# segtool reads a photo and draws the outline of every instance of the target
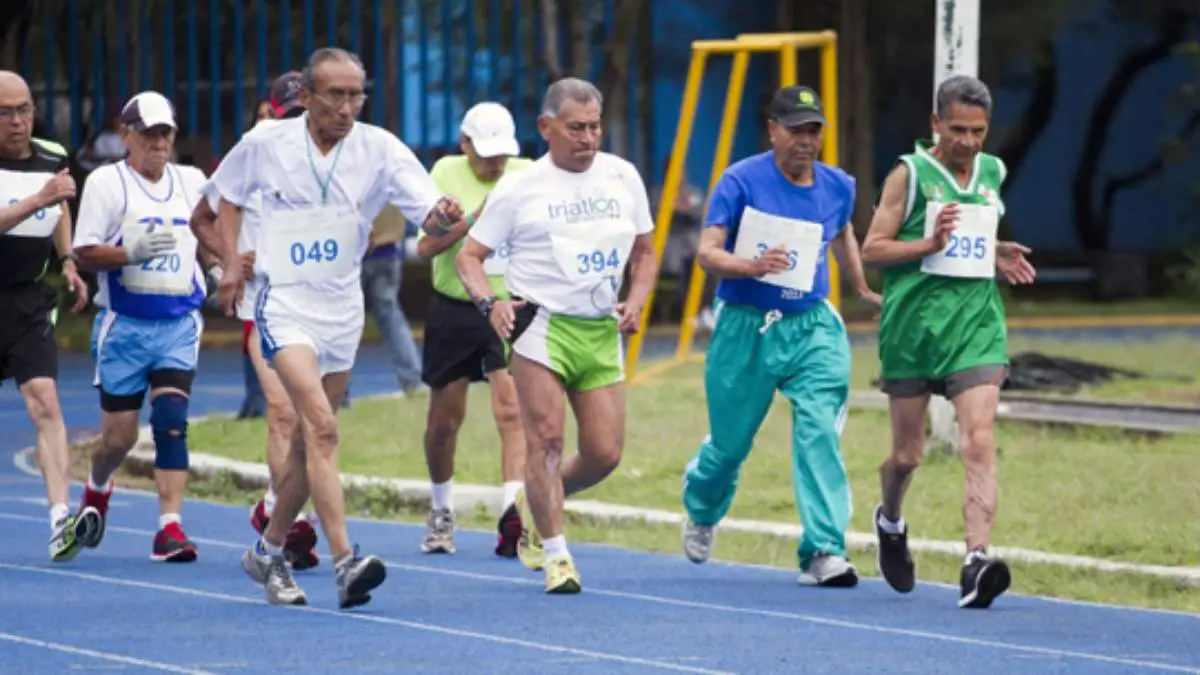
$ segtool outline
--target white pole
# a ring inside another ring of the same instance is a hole
[[[940,83],[951,75],[960,74],[978,77],[980,5],[979,0],[933,0],[936,4],[935,33],[935,66],[933,87],[935,92]]]
[[[963,74],[978,77],[979,34],[980,15],[979,0],[934,0],[936,6],[935,17],[935,65],[932,97],[934,110],[936,110],[936,91],[938,86],[951,75]],[[926,453],[931,452],[934,443],[950,445],[956,455],[960,451],[958,427],[954,405],[941,396],[932,396],[929,403],[930,427],[930,436],[925,448]]]

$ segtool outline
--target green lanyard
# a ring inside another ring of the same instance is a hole
[[[327,205],[329,187],[332,181],[334,171],[339,160],[344,145],[343,141],[339,141],[337,145],[337,149],[332,163],[326,176],[323,180],[317,171],[313,157],[313,143],[307,125],[307,113],[305,113],[304,135],[306,142],[307,157],[310,168],[315,179],[321,191],[322,205]]]

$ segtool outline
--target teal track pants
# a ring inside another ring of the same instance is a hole
[[[717,320],[706,356],[705,381],[710,432],[686,468],[682,501],[691,521],[698,525],[717,525],[726,515],[736,493],[739,471],[778,390],[788,399],[793,411],[792,466],[796,503],[804,533],[798,547],[799,566],[804,569],[815,554],[845,555],[845,535],[851,515],[851,493],[842,455],[840,438],[847,412],[851,363],[849,343],[844,323],[830,304],[823,303],[806,312],[792,315],[766,314],[749,306],[725,304],[718,309]]]

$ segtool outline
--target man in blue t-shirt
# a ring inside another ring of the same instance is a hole
[[[839,169],[817,162],[825,123],[821,101],[812,89],[792,86],[776,92],[768,109],[771,150],[735,163],[726,170],[711,195],[698,254],[702,269],[721,279],[717,292],[716,322],[707,353],[705,382],[711,431],[685,470],[683,501],[688,514],[683,534],[684,553],[695,563],[709,558],[717,524],[726,516],[736,490],[739,472],[777,390],[789,399],[793,409],[793,474],[797,505],[804,532],[798,551],[802,585],[855,586],[858,574],[845,555],[845,536],[851,512],[851,495],[839,442],[846,416],[850,382],[850,350],[844,323],[827,298],[830,286],[827,255],[831,248],[843,269],[848,270],[861,297],[878,307],[880,298],[867,287],[851,220],[856,195],[855,180]]]

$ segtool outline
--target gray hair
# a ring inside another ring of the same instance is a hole
[[[936,93],[936,113],[940,119],[948,118],[950,106],[955,103],[982,108],[990,115],[992,110],[992,98],[989,88],[979,79],[965,75],[953,75],[942,82],[938,87]]]
[[[303,88],[313,91],[316,77],[315,72],[318,66],[325,62],[340,61],[353,63],[362,71],[365,77],[366,71],[361,59],[355,54],[344,49],[336,47],[323,47],[315,50],[311,55],[306,66],[301,73],[301,84]]]
[[[570,99],[583,105],[595,101],[599,107],[603,108],[603,96],[596,86],[585,80],[572,77],[567,77],[550,84],[546,91],[541,108],[540,115],[546,117],[556,117],[561,111],[564,104]]]

